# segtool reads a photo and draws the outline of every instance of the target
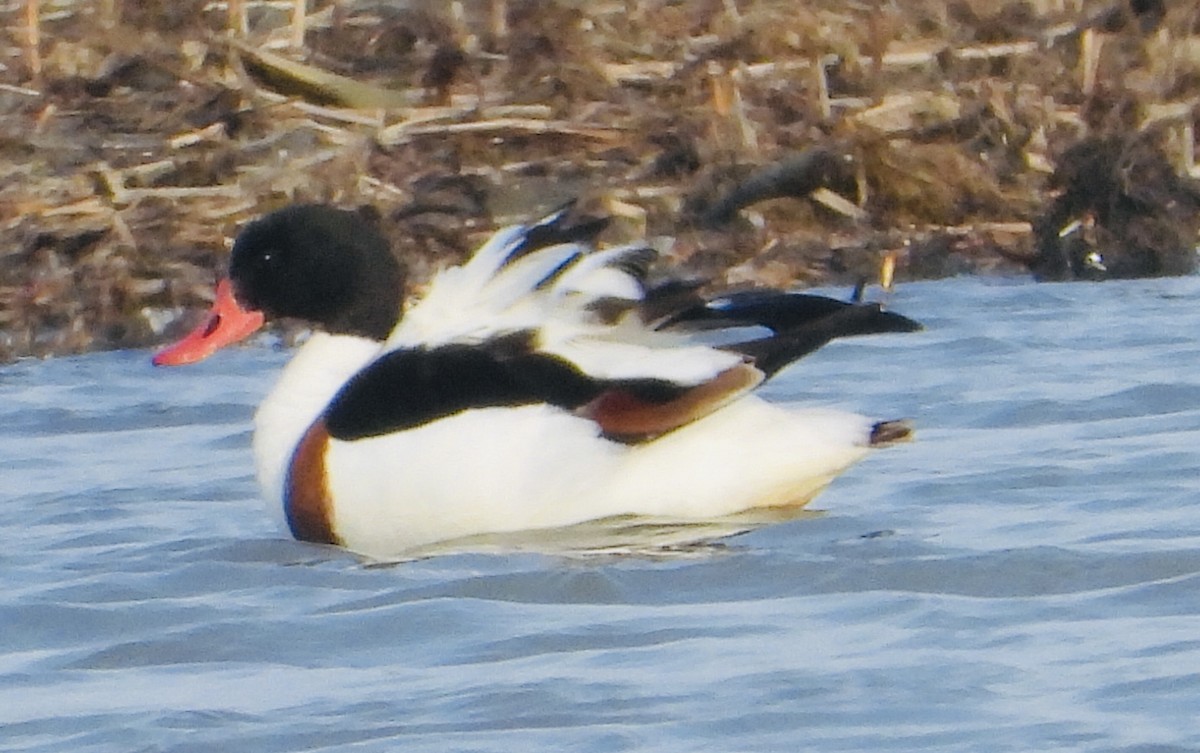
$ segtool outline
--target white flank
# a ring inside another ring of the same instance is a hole
[[[750,397],[645,445],[621,445],[599,437],[592,423],[546,406],[483,409],[464,412],[409,431],[353,442],[331,442],[328,460],[330,489],[335,500],[333,527],[350,549],[384,559],[427,544],[488,532],[498,533],[558,527],[618,515],[637,515],[686,520],[719,517],[758,507],[802,505],[866,452],[871,423],[865,417],[829,410],[793,411]]]

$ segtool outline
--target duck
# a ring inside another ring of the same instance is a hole
[[[462,264],[439,270],[414,304],[404,299],[406,273],[369,213],[321,204],[292,204],[249,222],[237,236],[209,313],[196,329],[152,357],[158,367],[192,364],[252,335],[271,319],[298,319],[311,329],[254,415],[253,455],[262,497],[296,540],[345,548],[369,558],[391,559],[428,546],[483,535],[554,529],[625,516],[684,521],[709,520],[757,509],[800,508],[870,451],[911,438],[908,420],[877,420],[840,410],[769,402],[755,390],[801,357],[839,337],[920,330],[921,324],[879,305],[763,288],[704,295],[698,281],[652,272],[660,255],[647,242],[604,246],[597,241],[609,220],[582,215],[570,203],[534,220],[499,229]]]

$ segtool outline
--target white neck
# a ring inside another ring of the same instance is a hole
[[[297,352],[281,373],[279,379],[256,413],[253,445],[259,482],[266,501],[279,521],[283,522],[283,490],[284,476],[296,445],[307,429],[326,407],[341,387],[379,353],[382,344],[366,338],[315,333]]]

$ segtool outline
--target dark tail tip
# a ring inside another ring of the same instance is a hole
[[[915,430],[911,420],[898,420],[881,421],[874,424],[870,434],[869,447],[884,447],[912,440]]]

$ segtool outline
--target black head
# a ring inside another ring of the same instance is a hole
[[[267,317],[289,317],[300,319],[332,334],[348,334],[384,340],[401,316],[404,273],[372,219],[363,213],[314,204],[298,204],[273,212],[251,223],[239,234],[232,251],[229,274],[239,303],[249,309],[262,311]]]

